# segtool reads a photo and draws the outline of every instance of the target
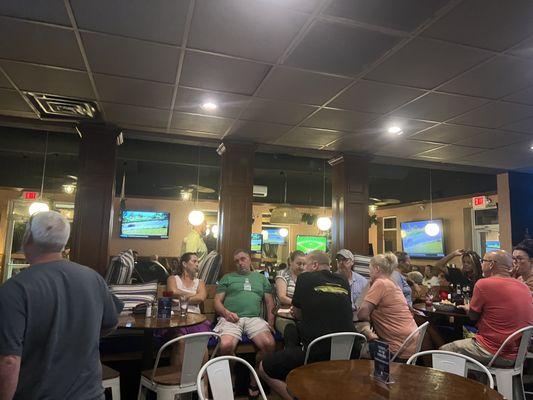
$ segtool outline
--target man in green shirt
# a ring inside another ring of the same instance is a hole
[[[258,364],[264,354],[275,350],[275,342],[271,333],[274,329],[274,316],[273,312],[274,304],[269,281],[266,277],[256,272],[251,271],[251,256],[248,250],[239,249],[234,252],[234,261],[238,271],[224,275],[219,281],[214,301],[214,306],[219,318],[217,325],[213,330],[221,335],[220,344],[220,351],[222,355],[233,354],[244,332],[254,343],[258,349],[256,360]],[[260,317],[263,300],[266,306],[268,322]],[[252,377],[250,394],[257,391]]]

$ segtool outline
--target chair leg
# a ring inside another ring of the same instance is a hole
[[[175,400],[176,395],[178,395],[175,392],[167,390],[163,391],[157,391],[157,400]]]
[[[508,400],[515,400],[513,397],[513,380],[511,375],[507,373],[503,372],[495,371],[495,383],[497,387],[498,392],[504,396]]]
[[[142,385],[142,381],[139,386],[138,400],[146,400],[146,393],[147,389]]]
[[[518,375],[513,376],[513,399],[516,400],[526,400],[526,397],[524,389],[523,379],[522,374]]]
[[[117,383],[112,385],[111,388],[112,396],[112,400],[120,400],[120,384],[118,381]]]

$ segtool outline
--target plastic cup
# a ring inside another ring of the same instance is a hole
[[[188,308],[189,300],[187,297],[181,297],[180,300],[180,317],[186,317],[188,312]]]

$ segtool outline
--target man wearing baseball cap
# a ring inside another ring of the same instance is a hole
[[[358,273],[352,270],[354,263],[354,255],[349,249],[342,249],[337,252],[336,256],[338,271],[340,275],[347,279],[350,288],[351,296],[352,310],[355,317],[357,314],[357,306],[363,298],[362,294],[365,292],[368,286],[368,280]]]

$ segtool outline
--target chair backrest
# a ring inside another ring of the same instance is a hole
[[[400,356],[405,349],[414,338],[418,335],[417,340],[416,348],[415,349],[415,353],[420,351],[422,344],[427,328],[429,324],[429,321],[421,325],[406,338],[396,353],[392,356],[390,361],[392,362],[399,356]]]
[[[213,397],[213,400],[230,400],[234,399],[229,361],[235,361],[244,364],[250,371],[253,375],[263,400],[267,400],[267,398],[258,376],[253,367],[248,362],[241,358],[233,356],[224,356],[211,359],[201,368],[197,376],[196,382],[198,395],[200,400],[205,400],[206,397],[204,396],[201,382],[204,374],[207,372],[209,383]]]
[[[330,360],[349,360],[355,339],[357,336],[366,342],[366,337],[361,334],[353,332],[338,332],[321,336],[311,341],[307,348],[304,364],[307,364],[311,349],[315,344],[322,340],[331,339],[331,349]]]
[[[489,386],[492,390],[494,387],[494,380],[489,370],[482,364],[478,361],[468,356],[461,354],[448,351],[438,350],[431,350],[427,351],[419,352],[413,355],[407,360],[407,364],[415,364],[417,357],[432,354],[432,361],[433,369],[454,374],[461,376],[466,377],[468,372],[467,366],[467,362],[474,364],[485,373],[488,378]]]
[[[212,251],[201,261],[198,270],[198,278],[203,280],[207,284],[216,284],[220,272],[221,264],[221,256],[216,251]]]
[[[180,385],[182,387],[195,385],[197,376],[201,368],[204,355],[207,350],[207,345],[210,337],[215,336],[220,340],[220,336],[216,333],[210,332],[201,332],[180,336],[169,341],[162,346],[158,352],[152,373],[151,381],[153,382],[160,359],[162,353],[167,347],[179,341],[185,341],[183,364],[182,362]],[[218,349],[218,344],[212,355],[215,355]]]
[[[148,282],[153,282],[166,283],[169,274],[162,264],[156,261],[146,260],[142,260],[135,263],[134,273],[137,279],[141,282],[147,283]]]
[[[506,345],[517,339],[518,335],[522,335],[521,337],[520,344],[518,350],[514,368],[517,369],[517,368],[521,369],[527,354],[528,347],[531,336],[533,332],[533,326],[527,326],[516,331],[507,337],[491,360],[487,366],[490,368]]]
[[[134,259],[133,250],[129,249],[119,253],[117,256],[112,258],[108,267],[106,271],[105,280],[108,285],[119,284],[130,284],[133,271],[134,267]]]

